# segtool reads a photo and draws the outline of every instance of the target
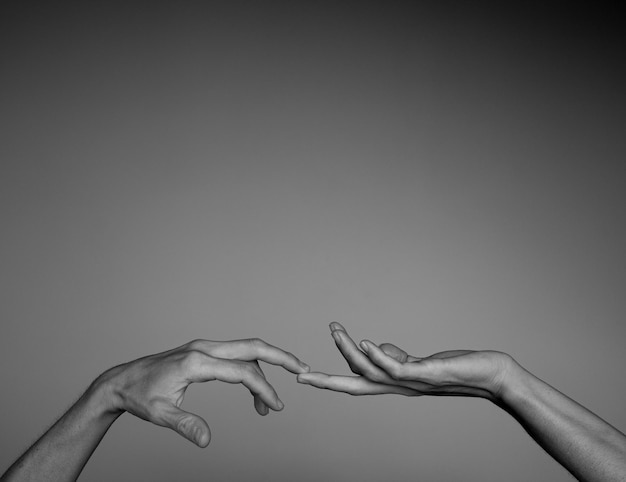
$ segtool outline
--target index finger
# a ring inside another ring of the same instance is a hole
[[[399,394],[409,396],[416,396],[421,395],[418,391],[398,386],[378,383],[372,381],[362,376],[349,376],[331,375],[319,372],[298,375],[297,379],[298,383],[311,385],[318,388],[355,395]]]
[[[194,348],[200,350],[213,357],[228,359],[236,359],[244,361],[260,360],[273,365],[280,366],[295,374],[310,372],[310,367],[293,354],[275,346],[270,344],[259,338],[248,339],[236,340],[221,342],[214,342],[203,340],[196,340]]]

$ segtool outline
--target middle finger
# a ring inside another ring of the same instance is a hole
[[[258,395],[251,391],[254,401],[254,406],[257,412],[258,413],[263,416],[267,415],[269,412],[269,408]],[[252,362],[257,368],[260,374],[266,379],[265,375],[263,371],[256,360]]]
[[[382,369],[378,367],[360,350],[341,324],[334,322],[330,324],[332,336],[339,350],[348,363],[353,372],[360,374],[374,381],[392,384],[395,384],[393,379],[386,374]]]

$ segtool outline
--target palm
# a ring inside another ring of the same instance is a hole
[[[355,376],[345,376],[316,373],[301,375],[298,380],[318,387],[358,395],[383,394],[400,394],[408,396],[433,395],[460,396],[471,396],[493,399],[492,388],[498,384],[497,375],[502,372],[499,359],[504,355],[498,352],[461,350],[445,351],[421,358],[409,355],[403,350],[392,344],[373,345],[370,341],[359,349],[343,327],[337,323],[330,326],[338,348]]]

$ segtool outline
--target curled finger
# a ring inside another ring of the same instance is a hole
[[[424,359],[414,362],[401,362],[389,355],[375,344],[367,340],[363,340],[360,344],[361,348],[366,352],[370,360],[388,374],[393,379],[401,382],[408,381],[416,381],[422,383],[437,385],[441,379],[441,361],[433,359]]]
[[[217,380],[229,383],[242,383],[253,395],[258,397],[264,404],[276,411],[280,411],[284,406],[273,387],[265,378],[260,371],[260,369],[249,362],[237,360],[226,360],[205,355],[202,359],[195,362],[189,370],[189,375],[190,381],[199,382],[213,380]]]
[[[422,358],[415,357],[408,354],[407,352],[393,344],[389,343],[383,343],[378,346],[384,353],[402,363],[409,362],[413,362],[421,360]]]
[[[259,396],[251,392],[253,396],[255,409],[260,415],[265,416],[270,412],[268,407]],[[265,378],[263,371],[255,360],[253,363],[257,367],[259,372]]]
[[[336,322],[332,322],[330,326],[332,336],[340,352],[347,362],[354,373],[362,375],[375,382],[388,383],[393,382],[387,374],[378,367],[360,350],[356,344],[348,334],[343,326]]]

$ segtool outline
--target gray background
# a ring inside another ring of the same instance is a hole
[[[340,320],[358,340],[393,341],[417,356],[457,348],[501,350],[624,430],[624,394],[626,283],[624,47],[610,11],[547,11],[544,6],[520,10],[439,4],[289,2],[281,4],[218,2],[36,4],[3,2],[0,14],[0,310],[2,329],[0,340],[0,466],[4,468],[107,367],[201,337],[215,340],[257,336],[296,353],[318,371],[348,373],[328,333],[327,323]],[[198,449],[172,432],[124,415],[113,427],[84,471],[83,480],[376,480],[569,480],[569,476],[534,443],[513,419],[484,400],[383,397],[355,398],[296,384],[292,375],[268,366],[266,372],[287,406],[282,413],[259,417],[245,388],[215,382],[190,388],[184,407],[206,417],[214,436],[207,450]]]

